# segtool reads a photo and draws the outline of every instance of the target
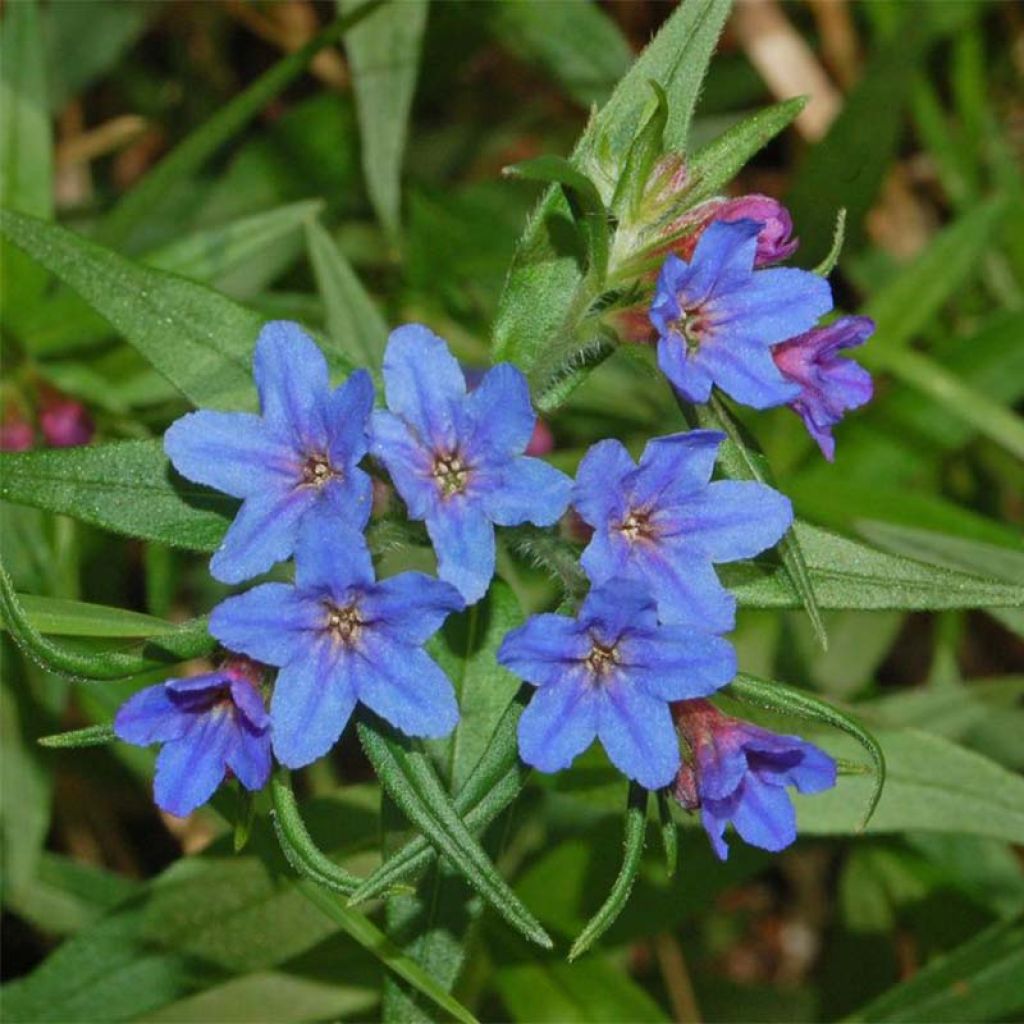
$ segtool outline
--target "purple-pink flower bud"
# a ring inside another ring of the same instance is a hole
[[[71,447],[85,445],[91,441],[95,429],[91,416],[82,404],[65,396],[57,395],[46,400],[39,417],[40,425],[46,443],[52,447]]]
[[[793,224],[789,211],[777,200],[761,194],[751,194],[732,199],[713,199],[687,212],[674,226],[673,231],[685,230],[691,224],[695,228],[672,246],[672,251],[682,259],[689,260],[702,234],[710,224],[717,221],[730,223],[742,220],[749,220],[761,225],[758,235],[754,267],[759,268],[780,262],[791,256],[798,249],[799,240],[792,237]]]

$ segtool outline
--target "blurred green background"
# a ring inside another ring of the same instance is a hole
[[[324,48],[308,69],[222,138],[203,162],[150,195],[142,217],[118,205],[160,160],[335,16],[335,5],[304,0],[154,3],[7,0],[3,18],[4,116],[37,128],[16,143],[40,171],[20,184],[19,210],[58,221],[146,263],[205,282],[264,314],[331,329],[323,245],[333,240],[368,289],[387,324],[420,319],[448,338],[466,363],[485,364],[501,286],[538,187],[501,179],[502,167],[541,153],[564,154],[674,5],[643,0],[591,3],[402,3],[387,45]],[[696,109],[693,148],[765,104],[807,92],[806,113],[744,169],[732,189],[781,197],[794,213],[801,266],[815,266],[829,250],[837,209],[847,208],[846,243],[833,280],[838,305],[879,323],[862,359],[876,374],[876,400],[837,428],[837,463],[825,464],[789,409],[758,415],[756,432],[799,515],[891,552],[1014,584],[1024,583],[1024,425],[1013,409],[1024,393],[1024,12],[1012,3],[762,2],[736,5]],[[1009,1020],[1024,1008],[1024,872],[1012,835],[1024,835],[1024,614],[995,612],[828,612],[831,649],[822,654],[802,613],[742,612],[736,638],[743,668],[850,703],[869,725],[916,737],[905,762],[921,760],[900,792],[907,819],[887,818],[867,837],[813,836],[778,858],[735,844],[728,864],[715,863],[699,830],[684,831],[679,876],[667,879],[654,841],[630,905],[595,954],[575,964],[528,948],[488,914],[476,920],[456,995],[484,1021],[836,1020],[869,1006],[864,1019]],[[64,753],[40,750],[38,736],[102,720],[138,682],[77,688],[38,669],[3,636],[3,964],[9,1019],[219,1021],[375,1019],[380,999],[381,965],[302,901],[266,829],[236,859],[220,820],[202,812],[183,822],[161,817],[148,797],[149,754],[123,747]],[[82,405],[101,440],[155,437],[187,407],[180,395],[68,289],[50,288],[8,250],[4,309],[2,419],[32,423],[53,392]],[[205,611],[223,594],[199,558],[22,507],[3,506],[3,559],[21,592],[97,602],[177,620]],[[545,925],[561,938],[573,935],[604,898],[621,854],[621,799],[604,800],[598,763],[563,780],[532,786],[504,828],[500,866]],[[551,420],[555,463],[570,472],[592,441],[614,434],[632,445],[682,424],[670,395],[624,352],[603,365]],[[357,744],[349,737],[302,781],[314,834],[352,867],[364,869],[378,858],[379,796]],[[544,608],[555,594],[546,575],[506,553],[500,567],[525,607]],[[12,97],[29,82],[39,109],[15,112]]]

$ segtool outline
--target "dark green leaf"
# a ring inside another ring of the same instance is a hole
[[[30,623],[39,632],[52,635],[104,638],[146,638],[177,630],[175,624],[155,617],[124,609],[59,598],[20,594],[18,598]]]

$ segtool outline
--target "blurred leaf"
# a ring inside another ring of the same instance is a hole
[[[1001,839],[1020,844],[1024,839],[1024,779],[988,759],[942,738],[913,730],[879,730],[875,734],[885,753],[888,768],[886,783],[876,810],[865,831],[872,833],[918,831],[960,833]],[[810,796],[795,796],[801,834],[850,834],[855,830],[859,808],[867,801],[872,782],[869,777],[844,776],[835,789]],[[835,757],[856,757],[856,748],[844,737],[816,737]]]
[[[46,65],[38,6],[34,0],[5,5],[0,31],[0,154],[0,206],[47,220],[53,217],[53,177],[52,136],[47,102]],[[12,252],[8,244],[0,245],[0,282],[4,295],[5,319],[16,319],[42,295],[47,275],[19,252]]]
[[[61,513],[115,532],[188,549],[209,552],[215,551],[237,510],[237,502],[209,489],[199,487],[174,474],[159,441],[130,441],[103,445],[44,451],[0,454],[0,498]]]
[[[337,350],[354,365],[365,366],[375,371],[381,366],[388,333],[387,324],[337,244],[317,220],[311,218],[306,224],[307,245],[319,292],[325,304],[327,333]]]
[[[377,0],[370,0],[354,12],[333,22],[303,46],[286,56],[191,134],[156,165],[118,204],[103,221],[98,238],[107,245],[118,247],[158,208],[164,198],[174,187],[191,178],[210,156],[239,133],[248,123],[305,70],[309,63],[321,49],[338,41],[347,30],[377,9]]]
[[[402,163],[428,10],[427,0],[404,0],[399,4],[387,4],[370,19],[348,31],[345,36],[345,46],[352,72],[352,82],[360,128],[364,174],[369,194],[381,223],[393,237],[399,232]],[[353,18],[365,5],[365,0],[338,0],[339,12]]]
[[[162,632],[173,632],[178,626],[165,620],[125,609],[65,599],[23,594],[18,597],[33,627],[41,633],[68,636],[122,638],[155,636]]]
[[[53,749],[75,749],[109,744],[117,738],[112,725],[94,725],[80,729],[38,737],[37,741],[41,747]]]
[[[590,0],[556,0],[543,3],[509,2],[505,1],[484,6],[486,21],[499,41],[530,68],[540,67],[564,87],[568,95],[586,108],[605,101],[620,78],[627,72],[633,56],[629,45],[617,26],[598,5]]]
[[[806,524],[797,523],[794,529],[801,543],[819,605],[825,609],[902,610],[1018,606],[1024,601],[1024,588],[894,556]],[[725,583],[736,595],[742,607],[798,607],[799,600],[783,568],[762,562],[721,566],[718,572]]]
[[[655,81],[665,90],[669,112],[665,133],[666,148],[684,148],[699,89],[729,8],[729,0],[690,0],[678,8],[617,87],[606,105],[593,117],[570,158],[574,166],[611,193],[651,95],[649,81]],[[568,204],[559,190],[551,187],[539,203],[520,240],[500,304],[494,328],[495,359],[512,361],[528,372],[543,351],[566,331],[565,321],[582,278],[573,253],[566,248],[565,232],[570,229]]]
[[[933,960],[909,979],[845,1019],[852,1022],[895,1021],[963,1022],[1010,1019],[1024,1007],[1024,987],[1020,983],[1024,968],[1024,921],[1018,919],[994,925],[956,949]]]

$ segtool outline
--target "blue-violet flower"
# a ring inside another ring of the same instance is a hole
[[[310,512],[324,513],[359,530],[366,524],[371,508],[371,478],[356,466],[367,450],[369,417],[373,402],[372,380],[365,370],[354,371],[342,387],[330,389],[326,360],[314,342],[294,323],[273,321],[262,328],[252,359],[262,414],[200,410],[178,419],[166,433],[164,447],[176,469],[186,478],[243,499],[242,507],[210,564],[211,573],[222,582],[235,583],[257,576],[293,553],[300,525]]]
[[[270,711],[274,754],[288,768],[302,767],[326,753],[340,737],[358,701],[408,735],[440,738],[451,731],[459,716],[451,681],[421,647],[450,613],[464,607],[458,591],[444,582],[417,572],[406,572],[376,583],[370,557],[361,535],[316,516],[302,527],[295,551],[295,584],[266,583],[225,601],[212,611],[209,631],[227,647],[279,668]]]
[[[210,799],[229,769],[246,789],[256,791],[266,784],[272,767],[269,720],[258,686],[260,670],[244,659],[231,659],[216,671],[190,678],[174,679],[141,690],[123,703],[114,720],[114,732],[121,740],[135,745],[164,744],[157,758],[154,791],[156,803],[164,810],[182,818]]]
[[[654,600],[639,583],[615,580],[591,590],[575,619],[555,614],[539,614],[506,635],[498,654],[499,663],[538,688],[521,717],[518,732],[522,760],[544,772],[561,771],[598,737],[614,765],[630,778],[652,790],[669,784],[681,766],[679,747],[668,702],[708,695],[732,680],[736,670],[735,652],[725,639],[690,627],[658,624]]]
[[[861,407],[872,399],[873,383],[869,373],[855,362],[838,355],[839,350],[860,346],[873,334],[875,326],[871,319],[863,316],[845,316],[824,327],[816,328],[784,342],[772,350],[773,361],[785,377],[801,387],[800,394],[788,404],[802,417],[810,434],[828,460],[833,461],[835,449],[832,427],[841,420],[845,411]]]
[[[789,500],[774,489],[754,481],[709,481],[723,433],[697,430],[654,439],[648,443],[637,466],[623,445],[613,438],[593,445],[579,466],[573,497],[574,509],[595,531],[580,560],[591,581],[598,585],[618,576],[643,582],[657,600],[660,619],[668,623],[687,623],[712,632],[724,632],[734,627],[735,599],[720,583],[712,564],[753,557],[780,540],[794,518]]]
[[[675,785],[675,797],[688,810],[700,809],[703,826],[719,859],[727,860],[728,848],[723,835],[730,821],[746,843],[774,852],[784,849],[796,839],[796,814],[785,787],[792,786],[802,793],[817,793],[836,785],[836,762],[818,747],[795,736],[781,735],[725,715],[705,700],[675,703],[672,708],[680,733],[688,743],[692,759],[682,767]]]
[[[760,409],[791,402],[798,394],[798,387],[785,379],[771,359],[770,347],[806,330],[833,307],[829,282],[816,274],[792,268],[754,269],[761,224],[748,219],[732,222],[714,221],[703,231],[689,263],[672,254],[666,258],[659,276],[649,317],[659,333],[658,364],[678,392],[690,402],[707,402],[714,384],[741,403]]]
[[[390,335],[383,366],[388,411],[373,414],[372,453],[383,462],[412,519],[424,521],[438,557],[439,576],[455,585],[469,604],[485,594],[495,568],[494,524],[508,526],[529,522],[542,526],[554,523],[567,508],[572,481],[544,461],[522,455],[533,436],[535,418],[524,376],[508,363],[490,369],[470,394],[462,370],[443,340],[421,325],[405,325]]]

